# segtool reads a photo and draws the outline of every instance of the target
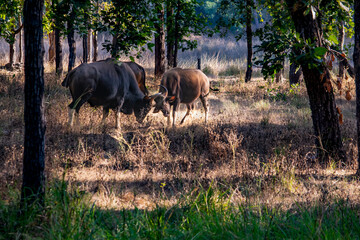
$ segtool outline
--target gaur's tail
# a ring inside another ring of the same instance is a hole
[[[221,91],[217,88],[208,87],[211,89],[209,90],[215,91]],[[203,96],[203,97],[207,97],[210,93],[210,91],[208,93]]]
[[[208,87],[211,89],[209,90],[216,91],[221,91],[217,88]]]

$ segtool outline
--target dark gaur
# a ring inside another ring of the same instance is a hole
[[[73,100],[69,106],[69,124],[72,125],[74,113],[76,113],[76,120],[78,123],[78,116],[80,108],[86,101],[92,106],[103,106],[103,122],[109,114],[109,109],[113,109],[116,114],[116,128],[120,128],[120,112],[127,114],[134,114],[138,122],[142,122],[145,117],[151,109],[153,105],[153,100],[159,95],[147,96],[139,89],[134,73],[128,65],[111,59],[100,61],[88,64],[84,63],[69,72],[62,83],[62,86],[69,87]]]
[[[134,73],[135,75],[136,80],[140,89],[145,95],[149,95],[149,93],[147,89],[145,84],[146,76],[144,68],[138,64],[134,62],[128,61],[130,62],[122,62],[128,65]]]

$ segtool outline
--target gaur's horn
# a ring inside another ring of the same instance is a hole
[[[166,87],[162,85],[158,85],[165,90],[165,93],[163,93],[164,97],[167,97],[168,93],[168,91]]]

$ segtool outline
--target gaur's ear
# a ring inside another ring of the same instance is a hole
[[[154,107],[155,105],[154,98],[150,96],[146,96],[148,95],[144,96],[143,100],[146,101],[146,102],[151,104],[151,107]]]
[[[149,102],[153,100],[154,99],[150,97],[146,95],[147,96],[144,96],[143,100],[144,100]]]
[[[173,103],[175,101],[176,97],[174,96],[170,96],[172,97],[167,97],[167,101],[170,103]]]

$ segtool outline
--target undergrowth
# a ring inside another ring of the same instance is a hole
[[[56,180],[49,184],[47,188],[45,205],[41,206],[36,203],[20,212],[18,196],[8,203],[0,202],[0,239],[358,239],[360,235],[360,210],[360,206],[345,200],[335,200],[330,203],[317,202],[312,204],[296,203],[291,209],[273,208],[245,203],[240,205],[231,202],[234,192],[230,190],[222,190],[210,185],[207,189],[199,185],[190,192],[181,196],[174,206],[164,206],[158,205],[152,209],[141,210],[135,207],[131,209],[114,210],[110,209],[103,210],[95,206],[87,194],[61,180]]]

